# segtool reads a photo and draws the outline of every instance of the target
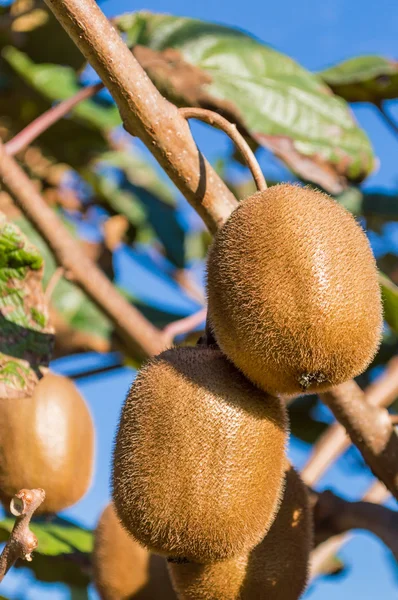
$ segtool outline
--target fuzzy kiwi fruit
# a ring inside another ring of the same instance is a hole
[[[203,562],[225,559],[242,553],[259,542],[272,523],[282,491],[285,446],[287,434],[285,409],[280,400],[266,394],[254,386],[216,349],[196,346],[171,349],[151,360],[141,371],[132,386],[122,411],[114,452],[113,471],[113,498],[118,515],[127,530],[141,543],[159,554]]]
[[[137,541],[129,535],[119,522],[112,503],[110,503],[103,512],[98,522],[94,535],[94,542],[93,561],[95,585],[102,600],[177,600],[170,581],[165,558],[151,554],[148,550],[139,545]]]
[[[0,499],[7,509],[12,496],[22,488],[43,488],[46,493],[45,500],[36,513],[56,513],[74,504],[86,493],[91,480],[93,465],[94,443],[94,427],[88,407],[72,381],[65,377],[48,372],[37,384],[31,397],[14,399],[0,398]]]
[[[217,234],[209,254],[207,273],[207,286],[210,325],[220,348],[248,378],[271,394],[291,395],[303,391],[314,393],[326,390],[363,372],[374,356],[380,341],[382,322],[381,298],[375,261],[366,236],[351,214],[335,201],[321,192],[283,183],[258,193],[241,202]]]
[[[309,557],[312,546],[312,513],[305,485],[295,470],[289,466],[286,475],[286,483],[282,503],[273,524],[264,539],[247,555],[225,561],[204,565],[192,563],[181,564],[170,562],[168,565],[173,585],[180,600],[297,600],[303,592],[307,581]]]

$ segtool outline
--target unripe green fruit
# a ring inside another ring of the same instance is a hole
[[[116,440],[113,469],[113,497],[117,513],[127,530],[141,543],[157,553],[203,562],[225,559],[246,551],[258,543],[272,524],[282,491],[285,446],[287,434],[285,409],[280,400],[265,394],[249,382],[218,350],[201,347],[184,347],[166,351],[150,361],[141,371],[132,386],[123,409]]]
[[[95,585],[102,600],[176,600],[176,595],[172,588],[167,569],[165,558],[151,554],[129,535],[121,525],[111,503],[104,510],[97,525],[94,535],[94,544],[93,561]]]
[[[297,600],[303,592],[307,581],[310,552],[312,548],[312,514],[305,486],[294,469],[290,467],[286,474],[286,485],[281,506],[270,530],[261,542],[247,555],[225,561],[204,565],[192,563],[183,564],[169,563],[168,565],[173,585],[180,600]]]
[[[326,390],[363,372],[372,360],[379,345],[382,326],[382,309],[376,264],[366,236],[351,214],[325,194],[288,184],[271,187],[242,201],[218,233],[209,254],[207,282],[210,324],[220,348],[249,379],[271,394],[291,395],[304,391],[313,393]]]
[[[93,468],[94,446],[94,427],[88,407],[72,381],[64,377],[49,372],[37,384],[31,397],[14,399],[0,398],[0,500],[8,509],[11,498],[21,489],[43,488],[46,493],[45,500],[35,513],[56,513],[76,503],[86,492],[90,484]]]

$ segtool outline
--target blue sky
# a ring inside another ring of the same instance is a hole
[[[376,2],[353,0],[306,1],[280,0],[271,3],[252,0],[241,2],[234,0],[188,2],[181,0],[148,0],[142,5],[126,0],[108,0],[100,4],[108,15],[144,8],[150,10],[212,20],[243,28],[296,60],[309,69],[318,70],[346,58],[360,54],[379,54],[398,59],[398,2],[386,0]],[[96,473],[91,489],[84,499],[65,513],[90,527],[94,525],[109,496],[109,463],[115,429],[123,400],[133,377],[132,370],[124,368],[106,375],[79,380],[79,387],[91,407],[97,431]],[[359,597],[363,600],[391,600],[398,597],[398,579],[388,552],[377,539],[361,532],[343,550],[341,555],[348,565],[348,574],[336,579],[323,580],[309,590],[306,597],[311,600],[351,599]],[[393,137],[373,108],[366,105],[357,105],[354,109],[357,118],[370,137],[381,163],[380,169],[365,183],[366,187],[381,187],[391,190],[398,189],[398,139]],[[195,305],[176,291],[175,286],[163,275],[158,277],[144,268],[143,263],[135,263],[124,254],[119,257],[123,282],[131,282],[155,298],[161,298],[164,304],[187,313],[195,311]],[[355,451],[351,451],[349,456],[330,469],[321,482],[321,487],[330,486],[344,495],[355,498],[364,492],[372,481],[367,470],[359,468]],[[28,600],[64,599],[69,596],[61,587],[33,585],[26,577],[11,572],[4,582],[4,594]],[[210,159],[215,159],[229,147],[229,143],[221,133],[212,131],[200,124],[193,124],[193,131],[199,145]],[[308,453],[308,447],[296,440],[291,440],[290,453],[294,464],[302,466]],[[82,362],[81,357],[54,362],[54,368],[67,373]],[[262,166],[265,171],[271,169],[265,152],[262,156]],[[398,120],[398,103],[391,103],[392,112]],[[96,598],[94,591],[90,591],[91,597]]]

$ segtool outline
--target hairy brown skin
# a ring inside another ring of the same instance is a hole
[[[285,410],[280,400],[265,394],[249,382],[218,350],[198,346],[171,349],[151,360],[142,370],[133,384],[123,409],[115,446],[113,470],[113,498],[117,512],[124,525],[136,539],[154,551],[172,557],[181,557],[199,562],[210,562],[242,554],[259,542],[272,524],[282,491],[285,447],[287,430]]]
[[[220,347],[246,376],[269,393],[290,395],[306,390],[311,393],[326,390],[363,372],[372,359],[379,345],[382,325],[381,298],[375,261],[365,234],[350,213],[325,194],[289,184],[281,184],[253,195],[242,202],[218,233],[209,254],[207,283],[210,323]]]
[[[76,503],[86,492],[90,484],[93,467],[94,445],[94,427],[88,407],[72,381],[65,377],[48,373],[36,384],[32,397],[14,399],[0,398],[0,498],[7,509],[13,495],[22,488],[43,488],[46,494],[45,500],[35,513],[56,513]]]
[[[193,563],[181,564],[169,563],[169,569],[174,587],[180,600],[297,600],[303,592],[307,581],[309,557],[312,546],[312,514],[306,489],[298,474],[290,467],[286,475],[286,485],[282,504],[271,528],[261,543],[252,550],[249,555],[207,565],[202,565]]]
[[[177,600],[170,581],[165,558],[151,554],[129,535],[119,522],[112,503],[110,503],[103,512],[97,525],[94,536],[94,544],[93,561],[95,585],[102,600]]]

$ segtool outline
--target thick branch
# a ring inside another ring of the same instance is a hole
[[[343,426],[337,422],[330,426],[327,430],[320,438],[314,446],[310,457],[301,473],[302,478],[309,486],[313,486],[319,479],[333,462],[350,446],[351,442]],[[395,400],[398,395],[398,357],[394,357],[389,362],[383,374],[373,383],[369,385],[365,391],[365,399],[370,405],[382,407],[387,407]]]
[[[0,557],[0,583],[8,571],[14,564],[19,557],[28,561],[32,560],[31,553],[36,549],[38,544],[36,536],[30,531],[29,524],[34,512],[44,500],[45,496],[44,490],[40,489],[31,489],[33,490],[22,489],[11,499],[10,509],[16,520],[13,529]]]
[[[51,208],[46,203],[23,170],[5,150],[4,145],[0,143],[0,177],[13,196],[17,204],[22,211],[42,235],[52,250],[60,266],[72,274],[74,283],[80,287],[113,322],[118,333],[128,346],[135,348],[145,356],[158,354],[164,347],[162,333],[156,328],[134,307],[121,295],[98,267],[86,255]]]
[[[388,412],[385,408],[376,407],[366,402],[365,395],[355,381],[352,380],[338,386],[332,390],[321,395],[322,400],[326,403],[338,421],[344,426],[352,441],[360,451],[372,471],[386,486],[398,500],[398,435],[391,422]]]
[[[98,83],[81,89],[72,97],[65,100],[54,106],[39,116],[20,132],[4,145],[9,155],[14,155],[21,151],[52,125],[65,116],[79,103],[93,96],[104,87],[102,83]]]
[[[362,529],[370,531],[380,538],[391,550],[398,563],[398,512],[381,505],[366,501],[350,502],[334,494],[329,489],[319,494],[314,510],[315,540],[317,544],[321,543],[332,536],[356,529]]]
[[[213,234],[237,205],[237,200],[198,150],[190,132],[188,124],[175,106],[162,97],[117,32],[101,11],[94,0],[45,0],[47,4],[107,87],[119,108],[126,130],[142,140],[179,189],[200,215]]]
[[[352,537],[350,533],[342,533],[334,535],[318,545],[311,554],[310,578],[311,580],[324,573],[331,559]],[[377,480],[369,489],[363,497],[363,501],[367,503],[371,502],[375,504],[384,502],[386,498],[389,494],[386,488]],[[394,554],[396,551],[396,541],[392,541],[394,549],[395,547]]]

